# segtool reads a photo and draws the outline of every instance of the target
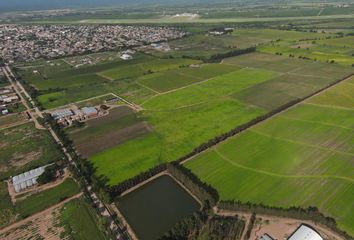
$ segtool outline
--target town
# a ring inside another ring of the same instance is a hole
[[[173,28],[161,27],[135,26],[107,25],[31,25],[27,26],[23,25],[0,25],[0,56],[7,62],[11,63],[23,61],[28,62],[36,59],[43,58],[47,59],[96,52],[121,49],[166,41],[183,37],[186,33]]]

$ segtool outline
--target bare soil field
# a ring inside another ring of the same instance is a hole
[[[120,106],[110,110],[108,115],[87,121],[85,127],[70,129],[68,131],[70,137],[74,142],[77,149],[83,157],[89,157],[94,154],[118,145],[132,139],[143,135],[149,132],[150,128],[147,123],[142,120],[132,109],[127,106]]]

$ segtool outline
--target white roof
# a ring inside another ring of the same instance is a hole
[[[288,240],[323,240],[323,239],[315,230],[310,227],[305,225],[301,225],[293,234]]]
[[[11,178],[16,192],[18,192],[37,183],[37,179],[44,171],[47,166],[51,165],[53,164],[48,164],[50,165],[43,166],[29,171],[18,175]]]

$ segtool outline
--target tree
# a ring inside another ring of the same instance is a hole
[[[40,185],[48,183],[53,181],[56,180],[56,173],[58,169],[58,167],[55,163],[54,165],[48,166],[45,169],[44,173],[39,176],[37,180],[37,181]]]

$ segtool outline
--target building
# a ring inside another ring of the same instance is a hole
[[[290,240],[323,240],[323,239],[316,230],[315,230],[309,226],[303,224],[287,239]]]
[[[69,109],[60,109],[62,110],[57,110],[51,113],[51,116],[56,120],[72,116],[73,114],[73,112]]]
[[[46,165],[29,171],[18,175],[13,177],[12,176],[12,181],[14,188],[17,193],[23,190],[36,184],[37,184],[37,180],[40,175],[44,173],[46,167],[50,165]]]
[[[271,236],[267,234],[263,234],[258,240],[274,240]]]
[[[128,60],[132,59],[132,56],[128,54],[122,54],[120,58],[124,60]]]
[[[88,117],[96,117],[98,114],[98,110],[96,108],[92,107],[85,107],[81,109],[82,113]]]

